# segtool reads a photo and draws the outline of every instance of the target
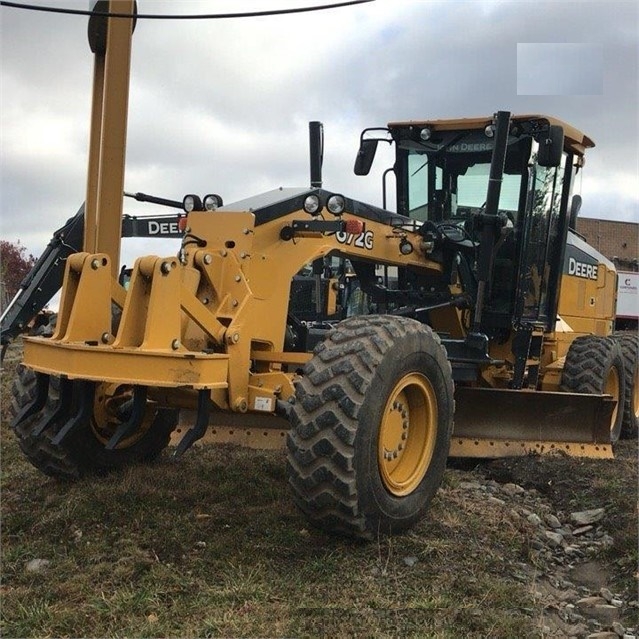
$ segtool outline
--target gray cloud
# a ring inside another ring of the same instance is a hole
[[[584,43],[518,43],[517,48],[517,94],[522,95],[601,95],[603,91],[603,58],[601,46]]]
[[[522,113],[548,113],[571,123],[594,138],[598,146],[589,155],[583,181],[585,216],[637,219],[637,44],[638,8],[634,2],[572,2],[381,0],[359,7],[288,17],[206,22],[139,21],[134,36],[125,188],[180,200],[184,193],[220,192],[227,202],[278,186],[308,184],[307,121],[324,120],[326,136],[325,186],[365,200],[380,202],[380,174],[392,160],[384,149],[370,178],[355,178],[351,171],[361,129],[395,120],[485,115],[502,108]],[[92,66],[84,18],[38,14],[2,8],[1,81],[1,236],[21,239],[35,254],[43,248],[52,231],[63,223],[84,198]],[[602,51],[603,91],[601,95],[517,95],[518,43],[590,43]],[[263,2],[179,2],[179,9],[186,13],[265,8]],[[176,10],[176,2],[140,0],[139,12],[169,13]],[[126,200],[125,209],[132,213],[150,212],[148,207]],[[310,4],[272,0],[270,7]],[[40,4],[64,5],[63,0],[38,0]]]

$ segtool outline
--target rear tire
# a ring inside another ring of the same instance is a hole
[[[439,339],[428,327],[410,319],[391,316],[362,316],[344,320],[315,351],[315,355],[304,368],[304,376],[297,386],[288,439],[288,474],[296,503],[313,525],[328,531],[364,539],[405,530],[422,518],[441,482],[448,454],[453,422],[454,405],[451,367]]]
[[[610,443],[616,443],[619,439],[621,433],[625,387],[625,371],[621,348],[617,340],[610,337],[592,336],[577,337],[572,343],[566,357],[562,378],[561,386],[563,390],[576,393],[603,394],[610,394],[617,403],[613,413],[610,428]]]
[[[58,377],[51,377],[47,402],[42,410],[13,427],[21,449],[28,459],[34,466],[47,475],[61,479],[76,479],[84,475],[104,473],[133,463],[150,461],[156,458],[169,443],[170,435],[177,423],[177,410],[157,409],[151,418],[148,428],[138,436],[134,435],[124,441],[114,450],[105,450],[105,442],[93,418],[68,435],[61,444],[55,445],[52,440],[63,424],[55,423],[36,438],[33,434],[45,412],[52,410],[58,401],[60,381]],[[20,365],[12,389],[12,409],[14,416],[35,397],[36,377],[32,370]]]
[[[620,344],[624,362],[625,374],[625,393],[621,431],[621,438],[628,439],[636,438],[639,432],[639,333],[630,332],[616,332],[613,336]]]
[[[13,427],[22,451],[32,465],[48,476],[66,479],[77,479],[80,475],[78,468],[65,449],[54,445],[51,441],[54,435],[51,431],[46,431],[36,438],[31,435],[46,408]],[[36,376],[32,370],[20,365],[17,370],[12,389],[12,412],[14,416],[19,413],[21,409],[32,402],[36,393]],[[53,392],[53,379],[49,391]]]

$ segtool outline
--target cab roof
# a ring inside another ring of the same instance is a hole
[[[411,127],[428,127],[439,131],[454,130],[483,129],[493,122],[493,116],[482,117],[451,119],[421,120],[398,122],[388,123],[388,129]],[[562,126],[564,133],[564,142],[565,148],[579,155],[583,155],[586,148],[591,148],[595,146],[594,141],[586,135],[571,125],[551,116],[534,114],[530,115],[511,115],[511,122],[540,120],[549,124]]]

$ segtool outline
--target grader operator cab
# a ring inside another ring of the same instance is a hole
[[[109,20],[104,46],[97,46],[94,111],[83,252],[68,256],[57,326],[53,336],[24,338],[24,367],[15,388],[14,429],[29,460],[50,476],[74,477],[156,457],[178,431],[177,457],[200,438],[274,445],[286,442],[288,475],[296,502],[314,525],[362,538],[406,529],[423,515],[442,478],[447,456],[496,456],[561,451],[573,455],[610,456],[621,427],[636,428],[637,415],[627,408],[627,379],[636,379],[636,364],[624,367],[622,349],[636,349],[636,340],[613,339],[615,267],[569,229],[578,204],[571,187],[591,140],[571,126],[545,116],[498,113],[493,117],[389,124],[387,130],[363,132],[355,173],[367,174],[380,138],[395,144],[396,213],[321,188],[321,145],[313,137],[311,188],[281,188],[204,212],[194,197],[178,255],[139,257],[126,290],[117,282],[126,112],[126,82],[131,31],[129,19]],[[328,322],[308,324],[296,312],[290,286],[306,264],[315,264],[316,300]],[[340,292],[340,274],[321,267],[334,255],[349,260],[353,270],[349,290],[365,301],[356,315]],[[122,164],[113,167],[113,148],[120,144]]]

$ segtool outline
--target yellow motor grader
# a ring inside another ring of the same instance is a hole
[[[176,436],[176,457],[201,438],[269,447],[286,445],[288,474],[296,503],[314,525],[362,538],[405,529],[422,517],[440,483],[448,456],[494,457],[560,451],[570,455],[607,457],[622,428],[636,429],[636,341],[612,337],[616,283],[614,264],[588,246],[573,230],[580,199],[572,194],[574,178],[592,141],[574,127],[547,116],[503,113],[484,118],[401,122],[363,132],[354,172],[367,175],[380,141],[395,146],[396,212],[321,188],[322,128],[311,127],[311,187],[280,188],[223,206],[217,197],[186,196],[180,249],[176,255],[139,257],[126,288],[118,282],[129,65],[132,19],[93,14],[88,35],[95,55],[94,95],[83,251],[68,256],[55,334],[24,339],[24,366],[15,387],[13,427],[29,460],[47,474],[68,478],[155,458]],[[310,291],[314,316],[299,313],[302,289]],[[120,0],[109,8],[131,15],[134,1]]]

